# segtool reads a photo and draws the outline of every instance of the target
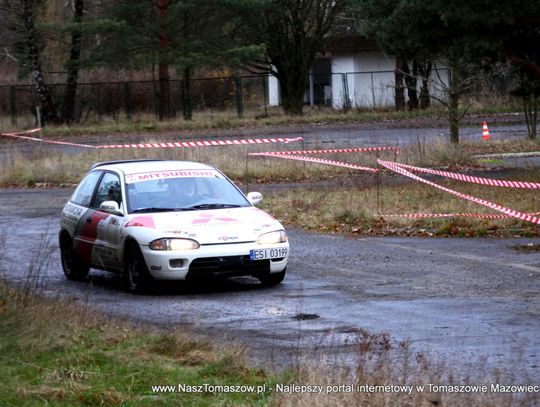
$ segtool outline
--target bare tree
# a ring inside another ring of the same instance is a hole
[[[76,118],[76,97],[78,82],[78,77],[80,66],[81,51],[82,33],[81,29],[84,7],[84,0],[73,0],[73,27],[71,31],[71,45],[69,61],[67,63],[67,79],[64,97],[63,113],[64,119],[69,125],[74,122]]]
[[[12,24],[19,33],[21,39],[20,44],[24,50],[23,55],[35,83],[42,116],[43,123],[59,123],[60,121],[52,96],[50,89],[46,81],[42,67],[40,47],[40,34],[36,26],[36,20],[41,4],[40,0],[8,0],[4,5],[11,19]]]
[[[480,80],[480,76],[475,69],[470,69],[465,60],[455,56],[448,59],[448,78],[442,78],[440,70],[435,69],[436,79],[431,81],[436,91],[431,93],[430,97],[442,104],[447,109],[450,134],[450,143],[459,144],[459,122],[468,112],[471,105],[461,106],[462,96],[468,91],[474,87],[475,83]]]
[[[251,64],[251,68],[275,75],[279,82],[283,109],[287,114],[296,115],[302,115],[305,92],[308,84],[310,69],[317,53],[323,50],[326,37],[333,25],[338,14],[343,10],[344,0],[269,0],[263,1],[253,0],[242,2],[236,6],[231,0],[231,6],[237,10],[242,17],[240,21],[242,27],[238,30],[246,43],[255,44],[263,44],[265,49],[263,57]]]

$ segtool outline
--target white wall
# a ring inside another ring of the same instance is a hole
[[[279,84],[278,79],[274,76],[272,75],[268,75],[270,76],[267,76],[268,80],[268,98],[269,98],[268,102],[269,106],[279,106],[280,104],[280,97]]]
[[[386,107],[395,105],[395,57],[387,55],[379,51],[363,51],[359,52],[343,54],[333,53],[331,61],[332,80],[331,89],[332,108],[340,109],[344,107],[346,93],[344,87],[343,77],[345,74],[349,100],[352,107]],[[278,80],[273,76],[269,76],[269,106],[278,106],[280,102]],[[436,83],[441,81],[434,70],[431,75],[432,79],[430,89],[433,95],[441,96],[441,86]],[[448,75],[446,71],[440,71],[440,77],[444,83],[448,84]],[[447,69],[443,64],[437,64],[438,69]],[[419,90],[422,82],[418,81]],[[408,96],[405,91],[405,99]]]
[[[343,108],[344,104],[344,99],[343,78],[341,73],[346,73],[348,88],[348,94],[350,101],[352,107],[372,107],[394,105],[394,80],[395,58],[386,56],[382,52],[372,51],[364,51],[351,54],[332,54],[332,104],[334,108]]]
[[[395,103],[395,79],[394,75],[395,65],[395,58],[392,56],[388,56],[379,51],[364,51],[353,54],[355,70],[349,77],[355,84],[355,93],[351,97],[353,101],[353,106],[358,107],[379,107],[390,106]]]
[[[332,107],[339,109],[344,107],[345,97],[345,91],[343,85],[343,78],[341,74],[355,71],[354,58],[353,60],[352,54],[333,54],[331,62],[332,82]],[[348,84],[348,94],[352,104],[352,96],[355,92],[355,83],[347,80]]]

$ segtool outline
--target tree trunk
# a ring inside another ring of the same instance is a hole
[[[296,89],[292,89],[282,86],[281,85],[282,93],[282,106],[284,113],[293,116],[303,116],[304,96],[305,89],[301,93]]]
[[[183,73],[182,93],[183,95],[183,115],[185,120],[192,120],[192,110],[191,91],[190,84],[191,74],[191,70],[189,66],[184,68]]]
[[[527,135],[530,140],[535,140],[537,133],[537,123],[538,101],[538,97],[534,94],[530,94],[528,97],[526,96],[523,97],[523,103],[525,116],[527,127]]]
[[[34,4],[34,0],[21,0],[21,6],[23,22],[26,36],[26,43],[28,50],[28,55],[32,71],[32,76],[35,80],[38,97],[41,109],[42,121],[42,125],[49,123],[59,123],[60,121],[52,97],[50,90],[46,83],[43,73],[40,60],[40,55],[38,47],[34,22],[34,12],[33,8]]]
[[[82,21],[84,6],[84,0],[74,0],[74,14],[73,18],[74,28],[71,35],[71,45],[70,58],[67,64],[67,81],[64,95],[63,116],[66,123],[71,124],[76,120],[76,97],[78,82],[78,77],[80,65],[81,45],[82,34],[80,25]]]
[[[455,144],[459,144],[459,103],[460,95],[461,77],[458,69],[455,65],[450,67],[451,69],[451,82],[449,87],[449,91],[448,112],[448,116],[450,131],[450,139],[451,143]]]
[[[158,67],[159,84],[158,103],[158,111],[159,119],[162,120],[171,116],[170,101],[170,87],[169,64],[168,64],[170,41],[167,25],[168,23],[168,8],[171,3],[171,0],[159,0],[158,4],[159,30],[159,44]]]
[[[404,91],[405,89],[404,84],[403,59],[400,57],[396,57],[395,66],[395,107],[397,111],[401,111],[405,110],[405,95]]]
[[[408,106],[409,110],[414,110],[418,109],[418,103],[417,80],[417,63],[413,60],[412,67],[412,73],[407,62],[403,63],[404,73],[404,77],[407,89],[408,101]]]
[[[280,85],[283,111],[288,115],[297,116],[303,116],[304,98],[308,83],[309,73],[307,69],[292,69],[288,70],[284,67],[280,68],[278,66],[277,74]]]
[[[421,77],[422,83],[420,93],[420,109],[426,109],[430,107],[431,101],[429,86],[430,77],[432,68],[432,64],[429,62],[424,65],[419,63],[419,72]]]

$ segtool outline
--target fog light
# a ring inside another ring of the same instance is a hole
[[[170,268],[181,268],[183,267],[185,262],[184,259],[171,259],[169,262]]]

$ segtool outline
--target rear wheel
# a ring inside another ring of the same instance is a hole
[[[66,233],[60,237],[60,247],[62,267],[66,277],[71,280],[80,281],[85,280],[88,276],[89,270],[89,266],[82,262],[73,247],[73,241]]]
[[[277,273],[272,273],[262,276],[259,277],[260,282],[265,286],[271,286],[280,284],[283,281],[286,274],[286,268],[282,271]]]
[[[143,293],[147,291],[152,287],[153,279],[149,273],[143,256],[138,245],[132,241],[126,248],[124,259],[124,274],[128,291],[136,293]]]

